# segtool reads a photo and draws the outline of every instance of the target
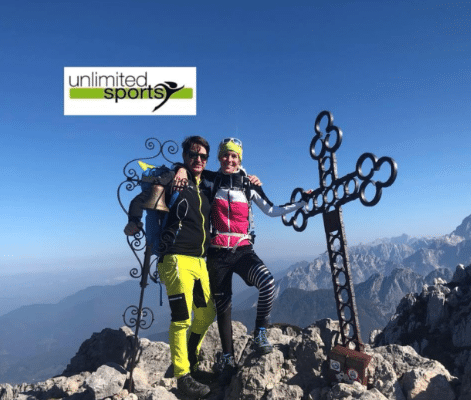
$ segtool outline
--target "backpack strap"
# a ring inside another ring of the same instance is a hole
[[[217,191],[220,185],[222,179],[222,175],[220,171],[218,171],[214,180],[210,196],[209,200],[210,204],[213,202]]]
[[[251,197],[251,190],[250,186],[252,185],[248,177],[244,175],[243,180],[243,187],[244,191],[247,201],[249,209],[249,222],[248,233],[251,237],[251,241],[253,245],[254,244],[255,238],[255,225],[253,215]]]

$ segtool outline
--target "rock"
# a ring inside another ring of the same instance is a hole
[[[117,330],[107,328],[98,333],[94,333],[91,338],[82,343],[78,351],[61,375],[66,376],[71,376],[85,371],[92,372],[96,371],[100,366],[110,362],[120,365],[125,368],[130,360],[134,333],[127,327],[123,327]]]
[[[398,378],[400,379],[406,373],[414,369],[419,368],[435,371],[438,374],[444,375],[451,382],[453,378],[443,365],[437,361],[428,359],[421,356],[410,346],[388,345],[381,347],[375,348],[374,351],[382,355],[384,359],[388,361],[393,367]]]
[[[469,239],[471,238],[471,216],[467,216],[462,222],[452,233],[454,235],[463,237]]]
[[[272,390],[268,391],[266,398],[268,400],[287,400],[285,399],[294,400],[301,400],[303,396],[303,391],[300,386],[294,385],[290,385],[283,383],[276,385]]]
[[[136,366],[133,370],[132,381],[133,379],[133,387],[134,391],[139,393],[150,389],[150,387],[148,379],[148,373],[146,372],[142,369]]]
[[[308,400],[321,400],[323,397],[324,399],[323,393],[321,388],[315,388],[310,392],[308,396]]]
[[[456,376],[459,380],[464,379],[464,373],[471,347],[471,266],[465,267],[459,263],[449,285],[437,280],[434,286],[425,286],[420,294],[408,295],[402,300],[397,308],[396,313],[381,333],[375,336],[375,346],[381,346],[394,343],[404,346],[411,346],[422,356],[439,361],[451,375]]]
[[[374,388],[368,391],[366,387],[355,381],[351,384],[339,383],[334,386],[329,393],[327,398],[334,399],[351,399],[374,400],[387,400],[387,398],[376,389]]]
[[[122,400],[138,400],[138,396],[133,393],[131,393]]]
[[[145,386],[147,386],[161,383],[168,371],[171,365],[171,360],[170,347],[168,344],[161,342],[152,342],[147,339],[140,339],[140,348],[138,361],[134,370],[139,372],[135,379],[139,379],[139,385],[144,385],[142,389],[143,391]],[[173,371],[171,375],[173,376]]]
[[[377,329],[376,330],[372,330],[370,333],[369,339],[368,343],[370,344],[374,344],[377,339],[378,336],[381,332],[381,330]]]
[[[330,350],[331,341],[331,337],[328,331],[323,332],[316,323],[304,329],[301,334],[290,342],[289,356],[293,359],[294,371],[292,381],[310,391],[315,387],[325,385],[325,380],[321,377],[324,367],[324,376],[326,371],[325,371],[327,356]],[[327,349],[321,337],[321,333],[329,344]],[[319,322],[319,325],[327,326],[326,320]]]
[[[458,264],[456,268],[455,272],[452,278],[451,282],[458,283],[463,282],[468,278],[468,274],[463,264]]]
[[[33,384],[23,384],[15,386],[7,385],[4,395],[9,396],[12,395],[11,399],[7,397],[3,399],[1,394],[3,385],[0,385],[0,399],[4,400],[17,399],[19,395],[23,396],[24,395],[34,398],[41,399],[62,398],[84,393],[87,389],[82,386],[89,373],[85,373],[70,377],[63,377],[63,376],[52,378],[46,381]]]
[[[275,348],[272,353],[259,357],[251,347],[251,343],[249,343],[241,357],[239,370],[236,376],[232,380],[230,387],[229,393],[226,392],[226,398],[234,400],[249,398],[255,400],[260,399],[266,395],[268,391],[272,390],[280,383],[282,376],[281,370],[284,360],[282,352]]]
[[[454,346],[459,347],[471,347],[471,313],[467,315],[464,315],[460,321],[457,321],[457,324],[453,326],[452,337],[452,341]]]
[[[79,393],[84,391],[83,384],[85,381],[87,377],[91,375],[91,373],[87,372],[83,372],[83,373],[71,376],[66,380],[66,384],[65,391],[68,396],[71,396],[75,394],[75,393]]]
[[[119,365],[113,363],[109,363],[100,367],[85,380],[85,386],[94,394],[95,400],[98,400],[113,396],[121,392],[125,384],[127,371],[125,370]]]
[[[157,387],[150,390],[145,394],[145,397],[142,397],[138,400],[178,400],[178,398],[171,392],[170,392],[162,387]]]
[[[431,399],[450,400],[455,400],[456,398],[455,394],[446,376],[436,370],[427,370],[419,368],[405,373],[402,380],[403,389],[407,395],[407,400],[427,400]]]
[[[471,400],[471,358],[468,354],[468,360],[465,367],[463,375],[462,380],[460,395],[458,400]]]
[[[430,295],[428,299],[427,306],[426,325],[431,327],[432,329],[436,328],[438,324],[442,322],[446,315],[445,308],[445,294],[439,290],[434,290]],[[438,287],[443,288],[442,284],[437,286]]]
[[[471,372],[470,349],[461,348],[453,354],[453,362],[463,367],[460,382],[438,361],[421,356],[411,345],[387,344],[379,346],[365,346],[365,352],[373,357],[368,369],[369,374],[368,387],[355,382],[351,384],[341,383],[330,386],[327,381],[328,356],[339,335],[338,322],[326,319],[314,323],[303,329],[283,323],[267,329],[267,335],[274,347],[273,353],[261,356],[255,352],[252,338],[241,323],[234,322],[233,327],[236,344],[236,355],[239,359],[237,373],[226,388],[220,388],[213,374],[207,383],[212,391],[207,400],[243,400],[294,399],[327,400],[342,399],[385,400],[425,399],[440,400],[457,399],[455,391],[461,386],[461,394],[458,400],[471,400],[468,395],[471,387]],[[130,361],[123,356],[130,353],[129,342],[130,336],[122,329],[118,331],[104,330],[84,342],[68,368],[69,373],[75,369],[93,369],[98,360],[114,358],[121,354],[121,364],[106,361],[93,372],[86,371],[70,376],[59,376],[43,382],[13,386],[0,384],[0,400],[44,400],[49,399],[80,400],[135,400],[174,399],[187,400],[176,391],[176,379],[172,377],[169,345],[140,338],[137,362],[133,372],[134,393],[129,393],[124,387],[127,375],[125,367]],[[447,300],[453,293],[439,283],[426,287],[421,295],[407,297],[401,302],[402,308],[393,321],[396,332],[389,335],[404,339],[420,330],[421,334],[415,336],[413,344],[421,351],[434,346],[441,348],[444,355],[449,347],[453,350],[450,329],[448,342],[435,343],[436,338],[444,333],[445,321],[456,328],[459,317],[449,311]],[[221,351],[217,326],[213,323],[202,345],[200,368],[203,372],[210,372],[217,353]],[[433,298],[442,299],[444,294],[444,307],[447,318],[427,318],[427,310]],[[464,310],[462,302],[470,302],[471,291],[461,285],[462,295],[459,299],[459,311]],[[113,349],[100,354],[99,350],[110,337],[115,338]],[[383,331],[378,336],[382,341],[387,336]],[[121,343],[122,348],[117,347],[116,343]]]
[[[199,359],[199,369],[207,372],[211,372],[213,366],[217,359],[218,353],[222,353],[221,340],[220,342],[218,327],[215,321],[208,330],[200,350]],[[245,348],[247,343],[251,336],[247,334],[247,328],[241,323],[237,321],[233,321],[232,326],[234,342],[235,361],[238,362],[242,353]]]
[[[406,399],[399,383],[397,375],[391,363],[385,359],[381,354],[370,350],[368,353],[373,357],[370,364],[370,368],[373,370],[370,374],[370,381],[373,386],[388,398],[392,398],[396,400],[404,400]]]
[[[0,387],[0,400],[13,400],[13,388],[10,384],[6,383],[7,384],[1,384]]]

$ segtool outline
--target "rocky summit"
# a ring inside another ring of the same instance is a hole
[[[364,352],[372,357],[368,369],[368,381],[366,387],[355,381],[332,383],[328,380],[328,356],[339,334],[339,322],[328,319],[319,320],[303,329],[287,324],[274,324],[268,330],[268,336],[274,347],[274,352],[259,357],[254,350],[252,336],[241,322],[233,322],[235,355],[238,362],[238,370],[227,387],[219,387],[212,368],[220,353],[220,343],[215,322],[210,328],[201,349],[198,379],[211,386],[210,400],[223,399],[234,400],[238,399],[265,400],[273,399],[326,400],[338,399],[457,400],[471,400],[471,266],[459,265],[449,283],[437,278],[433,285],[425,285],[420,294],[408,295],[400,303],[393,317],[384,330],[375,332]],[[129,365],[132,353],[133,333],[128,327],[119,330],[105,329],[85,341],[62,374],[40,383],[15,385],[0,384],[0,400],[43,400],[47,399],[90,400],[101,399],[122,400],[187,399],[179,394],[172,371],[169,346],[161,342],[154,342],[144,338],[139,340],[139,353],[133,375],[133,389],[129,388]]]
[[[407,345],[412,347],[422,356],[438,360],[454,375],[458,377],[462,386],[460,400],[471,400],[471,265],[465,268],[461,263],[457,267],[452,279],[448,283],[441,279],[436,279],[433,285],[424,285],[421,293],[409,294],[402,299],[389,323],[382,332],[377,331],[372,334],[371,340],[377,347],[390,344]]]

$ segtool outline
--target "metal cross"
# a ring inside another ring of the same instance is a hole
[[[353,285],[348,256],[346,239],[341,206],[359,198],[362,204],[366,206],[375,206],[379,201],[382,194],[382,188],[392,185],[396,178],[397,172],[397,164],[392,158],[388,157],[377,158],[373,153],[365,153],[360,156],[356,164],[355,171],[340,178],[337,175],[336,152],[342,143],[342,131],[333,124],[333,115],[327,111],[322,111],[317,117],[315,123],[315,135],[311,141],[310,150],[311,157],[318,162],[318,166],[320,187],[307,196],[301,188],[296,188],[291,195],[291,201],[295,201],[296,196],[300,194],[308,202],[309,209],[301,208],[288,220],[283,216],[283,223],[287,226],[292,226],[297,231],[303,231],[306,227],[309,218],[322,213],[323,218],[337,310],[339,320],[342,345],[346,347],[353,344],[356,350],[362,350],[362,345]],[[386,163],[390,168],[389,178],[385,182],[372,180],[375,173]],[[320,124],[324,116],[328,119],[325,134],[321,131]],[[369,187],[374,189],[374,195],[369,201],[366,192]],[[367,173],[363,170],[364,164],[369,159],[372,165]],[[301,216],[302,220],[301,226],[297,222]]]

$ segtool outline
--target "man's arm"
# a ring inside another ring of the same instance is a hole
[[[128,223],[124,229],[124,233],[129,236],[133,236],[143,227],[143,223],[141,221],[143,214],[143,206],[152,194],[152,185],[150,185],[148,189],[141,192],[141,193],[134,197],[130,204],[128,212]],[[174,177],[174,171],[169,171],[156,178],[155,184],[159,183],[166,188],[170,185]],[[165,192],[168,193],[168,190]]]
[[[140,231],[143,226],[141,220],[143,213],[143,208],[142,206],[150,194],[150,189],[147,191],[145,191],[137,195],[131,202],[129,207],[128,216],[128,222],[124,229],[124,233],[128,236],[133,236]]]
[[[262,186],[262,183],[258,177],[254,175],[249,175],[247,176],[249,180],[252,184],[253,184],[257,186]]]

